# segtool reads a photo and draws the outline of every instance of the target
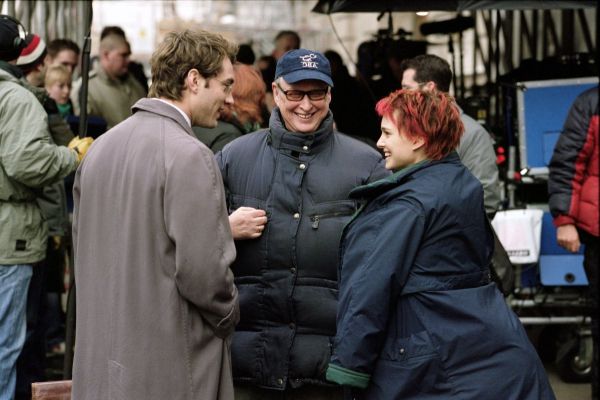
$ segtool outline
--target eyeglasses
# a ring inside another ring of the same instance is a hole
[[[316,101],[323,100],[326,96],[328,92],[329,88],[321,89],[316,89],[308,91],[292,90],[285,90],[280,86],[278,82],[275,83],[279,89],[285,96],[288,101],[293,101],[295,102],[303,100],[304,96],[308,96],[309,100]]]
[[[234,82],[232,81],[222,81],[215,78],[212,79],[214,79],[222,85],[224,90],[225,94],[229,95],[232,91]]]

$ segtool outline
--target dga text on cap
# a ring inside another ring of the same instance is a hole
[[[327,58],[320,52],[307,49],[296,49],[286,53],[278,60],[276,68],[275,79],[282,77],[286,82],[291,84],[305,80],[318,80],[324,82],[333,88],[330,64]]]

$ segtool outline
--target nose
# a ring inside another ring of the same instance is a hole
[[[234,104],[234,101],[232,93],[228,93],[226,98],[225,100],[225,104],[232,105]]]
[[[382,149],[383,149],[384,145],[384,143],[383,134],[381,134],[376,144],[377,148]]]
[[[306,93],[300,102],[300,107],[305,110],[307,110],[311,108],[312,106],[312,104],[307,94]]]

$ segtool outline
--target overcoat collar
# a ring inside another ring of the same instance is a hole
[[[164,117],[169,118],[180,125],[189,135],[194,136],[192,129],[183,116],[177,110],[170,106],[155,98],[143,98],[136,102],[132,107],[132,113],[136,113],[138,111],[145,111],[160,115]]]

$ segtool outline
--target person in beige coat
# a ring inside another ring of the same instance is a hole
[[[133,108],[133,115],[100,137],[90,149],[75,178],[73,231],[75,255],[76,305],[76,336],[72,396],[74,400],[124,400],[233,399],[229,339],[239,318],[238,294],[229,266],[235,258],[235,250],[229,225],[222,180],[211,151],[196,139],[191,125],[215,127],[221,109],[232,102],[231,89],[234,78],[232,64],[237,48],[221,36],[206,31],[169,33],[151,57],[152,81],[149,98],[138,101]]]
[[[130,45],[122,36],[111,34],[101,40],[100,44],[99,65],[89,74],[87,109],[89,115],[103,118],[106,122],[108,130],[131,115],[131,107],[138,100],[146,96],[146,91],[138,81],[128,72],[129,58],[131,54]],[[74,83],[71,98],[76,116],[80,114],[80,105],[81,77]]]

